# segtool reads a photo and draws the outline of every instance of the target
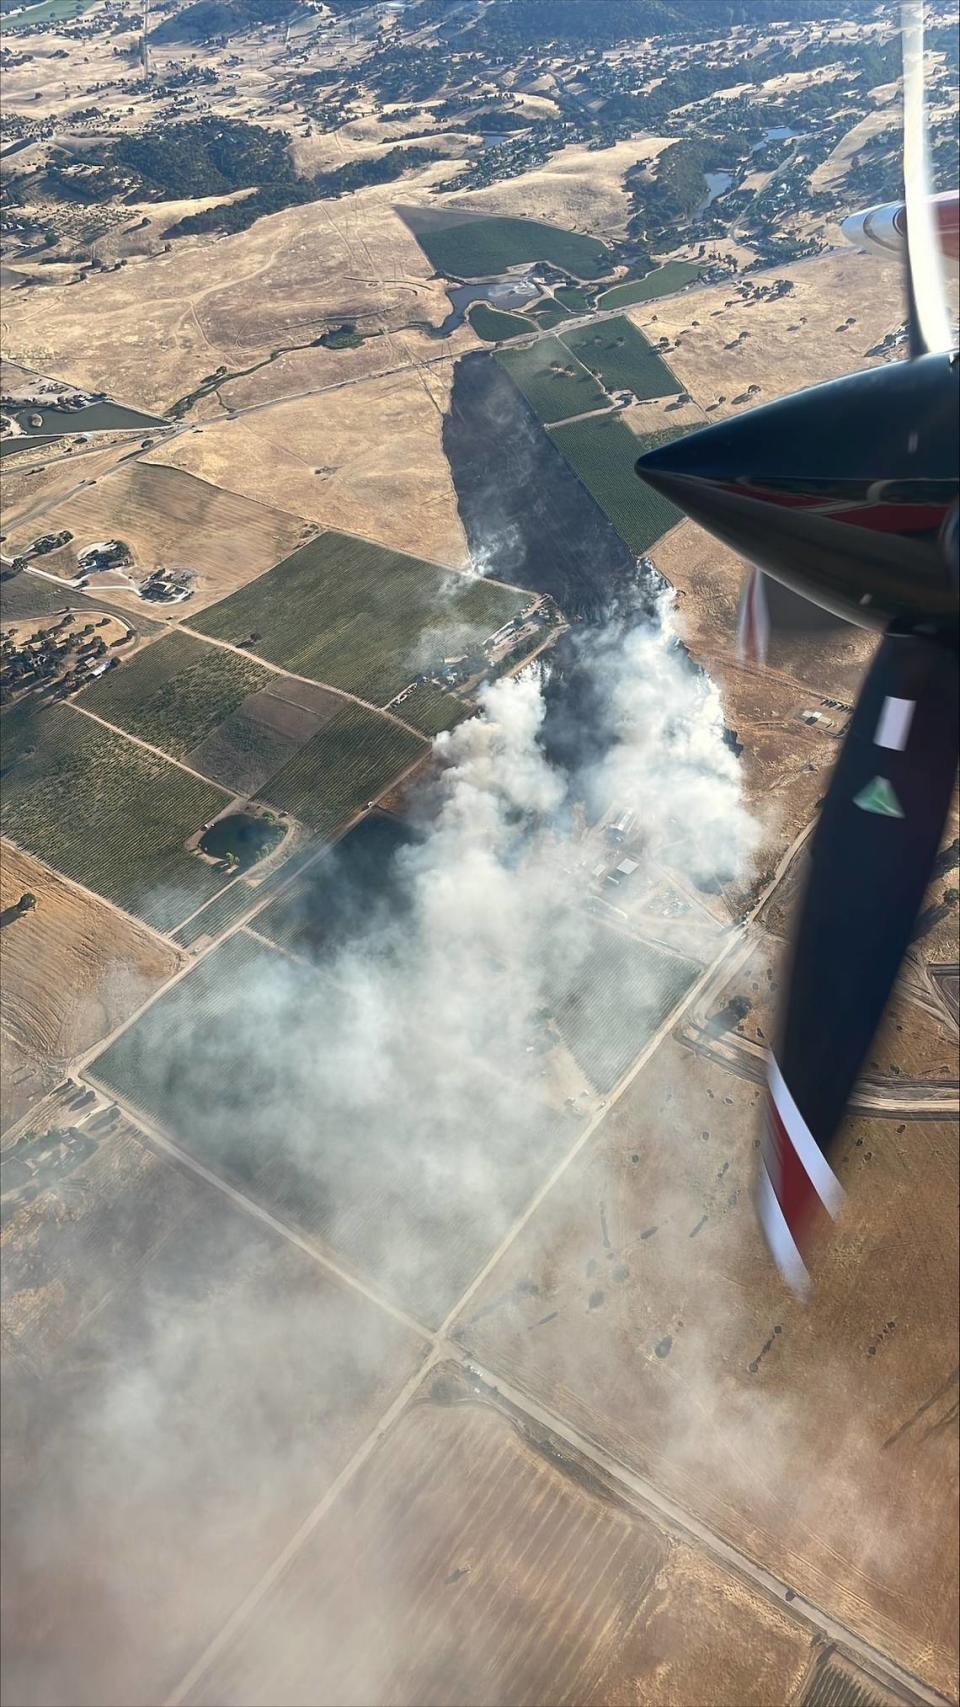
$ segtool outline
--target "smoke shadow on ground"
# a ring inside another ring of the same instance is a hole
[[[489,354],[473,351],[456,364],[450,408],[443,425],[443,447],[451,469],[461,517],[474,563],[488,575],[551,595],[571,620],[599,620],[620,589],[635,579],[635,557],[581,483],[506,374]]]

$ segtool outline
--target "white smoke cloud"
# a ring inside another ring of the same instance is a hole
[[[742,879],[760,842],[760,828],[742,804],[738,760],[725,740],[722,703],[717,685],[689,663],[679,644],[673,595],[665,589],[657,596],[653,620],[615,631],[601,630],[594,642],[598,669],[607,671],[606,688],[613,744],[592,781],[597,794],[636,810],[643,832],[661,851],[668,845],[671,865],[695,882],[705,884]]]
[[[591,879],[570,802],[582,794],[592,816],[613,806],[635,810],[641,845],[701,885],[744,877],[758,832],[741,799],[737,760],[725,742],[720,697],[677,645],[671,600],[663,594],[653,609],[577,637],[580,665],[592,675],[606,737],[573,777],[547,756],[549,680],[535,667],[484,689],[479,714],[436,741],[438,768],[423,834],[396,856],[405,904],[391,917],[372,907],[369,922],[326,960],[321,977],[278,953],[215,1008],[189,1007],[169,1035],[128,1033],[141,1094],[187,1151],[326,1245],[346,1268],[435,1331],[580,1130],[550,1079],[559,1005],[597,945],[597,924],[584,907]],[[270,1516],[318,1487],[305,1465],[298,1396],[307,1382],[311,1428],[342,1408],[341,1390],[374,1395],[390,1337],[361,1321],[347,1349],[328,1303],[312,1327],[284,1287],[252,1296],[198,1258],[195,1295],[150,1281],[138,1305],[142,1324],[117,1355],[107,1322],[86,1332],[98,1377],[44,1432],[57,1474],[40,1445],[7,1568],[16,1605],[18,1569],[27,1568],[26,1603],[46,1579],[60,1585],[40,1664],[27,1639],[12,1674],[22,1702],[66,1700],[71,1688],[71,1581],[82,1577],[91,1523],[109,1542],[96,1553],[100,1598],[81,1646],[89,1674],[73,1700],[131,1700],[132,1677],[149,1700],[151,1670],[170,1687],[164,1630],[178,1628],[178,1553],[196,1526],[217,1588],[208,1598],[208,1635],[222,1621],[226,1582],[239,1598],[250,1581],[224,1508],[254,1477],[256,1519],[246,1552],[272,1558],[278,1542]],[[141,1660],[138,1602],[154,1595],[153,1654]],[[191,1574],[189,1629],[203,1623],[204,1583]],[[292,1441],[285,1447],[273,1389],[279,1381]],[[126,1501],[141,1532],[121,1547]],[[151,1550],[150,1527],[161,1513],[162,1544]],[[231,1240],[231,1263],[244,1264],[243,1240]],[[204,1244],[204,1216],[194,1216],[191,1238]],[[181,1269],[190,1269],[190,1239],[179,1241]],[[221,1336],[216,1311],[229,1308],[230,1331]],[[158,1580],[141,1580],[153,1557]],[[78,1264],[100,1260],[84,1247]]]

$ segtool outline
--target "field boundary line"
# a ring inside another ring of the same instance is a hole
[[[4,831],[0,843],[4,843],[18,853],[36,862],[45,872],[85,898],[90,899],[116,913],[127,922],[154,938],[168,950],[172,950],[181,957],[186,951],[170,937],[135,914],[76,879],[69,876],[36,852],[22,845]],[[84,1058],[80,1056],[72,1058],[75,1062]],[[161,988],[167,988],[168,980]]]
[[[281,1220],[253,1198],[178,1145],[132,1100],[91,1073],[86,1077],[92,1087],[123,1109],[148,1140],[186,1169],[216,1189],[239,1209],[252,1218],[261,1221],[289,1243],[295,1245],[320,1266],[332,1274],[342,1283],[366,1298],[368,1302],[396,1320],[407,1330],[432,1347],[436,1337],[434,1332],[363,1280],[325,1253],[317,1241]]]
[[[184,958],[184,964],[132,1014],[109,1034],[74,1059],[73,1070],[76,1074],[86,1073],[89,1067],[121,1035],[142,1017],[148,1009],[198,964],[246,926],[248,922],[288,890],[321,858],[330,852],[368,813],[366,807],[359,810],[328,838],[321,839],[313,852],[285,877],[280,876],[284,868],[279,866],[275,885],[269,879],[259,886],[250,909],[225,927],[224,931],[211,939],[206,947],[195,951],[180,944],[172,943]],[[378,805],[383,796],[399,786],[424,760],[421,755],[385,787],[373,804]],[[170,947],[173,938],[160,937]],[[188,920],[184,919],[174,929],[179,930]],[[202,907],[187,917],[193,919]],[[278,946],[270,942],[271,949]]]
[[[173,928],[173,932],[178,932],[205,910],[213,905],[227,892],[243,880],[243,874],[240,873],[223,885],[218,894],[203,902],[194,911],[190,913]],[[182,945],[186,951],[186,945]]]
[[[237,497],[243,502],[261,510],[301,523],[303,527],[319,532],[326,531],[325,525],[313,522],[309,518],[244,494],[209,480],[203,476],[172,462],[150,461],[151,455],[174,443],[176,438],[196,429],[199,423],[175,422],[171,420],[166,423],[166,430],[170,436],[136,458],[148,467],[168,470],[174,474],[182,475],[228,497]],[[117,471],[110,468],[102,478]]]
[[[348,388],[361,386],[409,372],[414,362],[410,359],[379,370],[313,387],[233,408],[228,404],[224,406],[227,412],[223,420],[239,419],[251,413],[278,407],[283,404]],[[445,352],[424,359],[420,365],[430,368],[458,361],[460,353]],[[203,430],[206,426],[221,424],[219,419],[208,423],[185,422],[184,430]],[[387,335],[397,337],[413,328],[405,326]],[[310,348],[310,346],[292,346],[290,353],[295,349]],[[225,376],[220,385],[231,383]],[[229,487],[221,490],[235,490]]]
[[[491,577],[475,575],[471,568],[442,561],[414,553],[369,537],[348,529],[328,527],[325,532],[338,533],[344,536],[409,559],[416,564],[459,575],[466,581],[484,580],[494,587],[501,586],[531,598],[542,599],[543,595],[530,588]],[[424,364],[413,361],[418,372]]]
[[[470,1284],[442,1324],[439,1333],[444,1336],[496,1264],[502,1258],[552,1189],[673,1028],[706,989],[715,983],[727,960],[751,940],[752,929],[762,908],[811,832],[812,822],[804,825],[785,852],[745,918],[732,926],[713,959],[687,989],[594,1114],[565,1157],[560,1160],[496,1250]]]
[[[483,1266],[431,1338],[431,1353],[421,1372],[420,1381],[442,1355],[450,1354],[460,1363],[469,1362],[464,1349],[448,1337],[450,1327],[557,1182],[681,1016],[747,934],[756,917],[785,872],[812,827],[808,823],[788,847],[745,920],[731,927],[729,936],[713,960],[677,1004],[573,1144],[570,1151],[553,1170],[490,1259]],[[188,1694],[240,1629],[266,1593],[305,1544],[339,1491],[348,1485],[403,1408],[398,1395],[341,1472],[335,1484],[302,1523],[258,1583],[234,1611],[168,1697],[163,1707],[184,1707]],[[942,1698],[932,1694],[927,1699],[930,1707],[946,1707]],[[416,1391],[419,1381],[406,1384],[411,1394]],[[175,1152],[175,1148],[164,1139],[164,1146]]]
[[[422,742],[429,743],[429,738],[395,714],[375,705],[352,692],[292,671],[270,661],[248,648],[243,648],[190,627],[188,623],[181,623],[178,631],[188,633],[191,637],[215,647],[223,649],[260,664],[272,672],[323,690],[357,704],[376,715],[385,717]]]
[[[228,800],[242,800],[244,797],[205,776],[187,764],[148,742],[106,719],[70,698],[66,703],[67,708],[88,718],[125,740],[189,774],[196,780],[220,792]]]
[[[741,941],[745,926],[734,926],[718,954],[682,996],[640,1051],[626,1072],[597,1109],[564,1157],[556,1164],[521,1214],[442,1323],[440,1333],[446,1335],[459,1315],[510,1248],[555,1186],[592,1137],[594,1133],[689,1007]]]

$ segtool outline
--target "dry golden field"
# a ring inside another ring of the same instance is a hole
[[[948,1695],[954,1685],[956,1554],[952,1545],[957,1459],[950,1437],[950,1383],[956,1360],[956,1149],[951,1122],[850,1121],[839,1168],[854,1189],[835,1238],[819,1256],[812,1304],[803,1306],[787,1297],[762,1248],[750,1203],[760,1089],[670,1040],[660,1048],[608,1117],[596,1140],[548,1198],[465,1311],[457,1337],[484,1364],[643,1473],[728,1540]]]
[[[735,659],[738,604],[748,565],[729,548],[715,540],[694,523],[686,519],[661,539],[651,553],[658,568],[678,591],[680,622],[685,640],[700,661],[723,680],[725,664]],[[821,695],[852,704],[877,643],[875,632],[821,616],[815,607],[783,598],[775,584],[767,583],[772,628],[768,656],[768,671],[784,682],[784,704],[792,707],[795,691],[806,691],[813,709],[818,709]]]
[[[777,300],[744,304],[730,282],[627,309],[627,317],[652,337],[669,336],[673,345],[666,358],[684,386],[704,409],[723,395],[727,401],[711,414],[712,421],[739,411],[733,400],[745,394],[750,383],[762,388],[750,403],[762,403],[796,389],[825,381],[872,364],[865,352],[903,322],[901,267],[852,249],[834,251],[778,269],[775,276],[792,280],[794,292]],[[857,323],[842,332],[836,330],[852,314]],[[749,336],[738,342],[742,330]]]
[[[402,1707],[452,1707],[481,1701],[491,1707],[533,1707],[542,1702],[666,1707],[708,1699],[719,1707],[758,1707],[792,1698],[810,1660],[810,1637],[789,1613],[708,1558],[585,1478],[572,1453],[561,1458],[547,1442],[538,1448],[510,1418],[476,1397],[455,1365],[445,1365],[427,1382],[423,1399],[409,1408],[345,1496],[294,1559],[289,1570],[185,1698],[192,1704],[285,1702],[291,1707],[388,1701]]]
[[[641,440],[649,435],[679,428],[696,429],[709,424],[710,417],[705,416],[702,406],[691,399],[688,403],[678,404],[675,398],[667,397],[644,399],[631,404],[620,412],[621,418]],[[638,455],[642,447],[638,445]]]
[[[430,265],[392,206],[402,186],[387,184],[362,190],[332,203],[316,203],[263,218],[242,233],[181,239],[170,252],[133,258],[122,271],[91,275],[83,285],[6,294],[5,343],[10,358],[92,389],[104,389],[133,406],[163,411],[221,365],[233,373],[288,345],[305,345],[329,327],[350,319],[369,331],[402,326],[418,320],[437,326],[450,308],[441,282],[430,280]],[[403,197],[414,201],[451,168],[443,162],[421,168],[402,180]]]
[[[170,463],[224,489],[269,504],[280,492],[288,509],[313,521],[362,535],[384,544],[454,565],[464,562],[467,552],[450,471],[442,447],[442,426],[452,380],[451,363],[415,372],[409,370],[319,395],[280,401],[243,418],[209,424],[151,452],[150,463]]]
[[[910,959],[907,964],[863,1065],[864,1095],[889,1104],[889,1118],[894,1121],[923,1112],[923,1098],[917,1098],[916,1086],[926,1086],[939,1106],[944,1098],[957,1102],[957,1029],[916,960]],[[765,1069],[765,1051],[774,1037],[788,952],[783,940],[765,935],[747,942],[730,963],[729,977],[690,1009],[679,1034],[700,1052],[759,1083]],[[782,886],[795,899],[805,877],[805,861],[799,859],[796,884],[789,880]],[[736,1021],[727,1011],[736,997],[749,1004],[742,1018]],[[717,1015],[725,1015],[727,1026],[717,1036],[715,1024]],[[768,907],[764,913],[776,923]]]
[[[356,159],[371,159],[389,151],[409,128],[409,121],[390,122],[372,114],[340,126],[334,131],[317,133],[309,136],[296,135],[291,142],[290,154],[297,171],[304,176],[329,171]],[[446,160],[453,160],[465,154],[471,132],[438,124],[436,129],[417,139],[417,146],[433,148]],[[428,130],[429,112],[425,112],[417,128]]]
[[[115,469],[130,450],[129,437],[104,447],[97,441],[64,454],[65,440],[46,453],[28,452],[4,463],[0,496],[2,500],[3,530],[11,541],[15,538],[27,543],[44,530],[43,519],[48,511],[77,489],[83,481],[95,482]]]
[[[811,189],[817,191],[834,185],[845,176],[850,166],[853,155],[888,131],[892,133],[888,140],[891,145],[898,143],[901,120],[899,104],[880,105],[851,127],[828,156],[811,172],[809,181]]]
[[[0,862],[0,903],[5,914],[2,932],[3,985],[2,1002],[2,1103],[4,1127],[18,1120],[34,1100],[62,1079],[70,1061],[104,1037],[179,967],[181,958],[174,949],[115,909],[67,884],[27,854],[4,842]],[[8,922],[6,914],[26,891],[37,896],[37,908]]]
[[[65,101],[83,104],[84,97],[96,95],[96,103],[115,125],[126,118],[126,109],[134,104],[137,116],[132,122],[139,126],[155,107],[155,102],[134,101],[117,86],[127,70],[113,50],[119,39],[108,32],[87,38],[80,51],[55,26],[29,38],[27,62],[4,67],[4,107],[11,113],[23,113],[37,119],[51,117],[62,121]],[[132,6],[128,8],[131,32],[140,20]],[[15,55],[27,43],[15,42],[12,34],[8,42]],[[68,61],[54,57],[65,48],[69,53]],[[133,35],[124,39],[124,45],[133,46]]]
[[[449,198],[431,198],[431,205],[461,206],[473,212],[529,218],[615,238],[622,235],[629,215],[629,197],[624,182],[624,174],[642,162],[653,161],[672,139],[646,137],[614,144],[611,148],[597,151],[576,143],[560,150],[539,168],[472,192],[466,197],[453,192]],[[404,187],[403,201],[413,201]]]
[[[108,479],[74,494],[28,524],[10,528],[8,537],[15,549],[42,531],[71,530],[72,542],[42,562],[67,578],[78,573],[77,553],[97,541],[117,537],[131,546],[136,560],[132,573],[136,579],[158,567],[196,571],[196,589],[188,604],[171,607],[180,616],[197,610],[235,590],[293,551],[309,535],[309,526],[301,517],[273,507],[265,490],[262,503],[177,469],[141,459],[124,465]],[[132,596],[113,588],[110,596],[143,606]]]
[[[372,377],[411,368],[416,362],[441,365],[480,345],[469,324],[464,323],[440,343],[427,332],[412,328],[369,336],[359,348],[339,350],[316,347],[291,352],[245,376],[222,384],[212,398],[203,400],[211,405],[208,418],[214,419],[226,412],[243,412],[263,404],[352,385]],[[191,419],[201,418],[200,406],[191,413]]]

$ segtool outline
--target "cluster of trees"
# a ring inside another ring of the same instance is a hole
[[[60,200],[92,205],[129,194],[135,187],[135,180],[119,166],[110,162],[91,165],[79,170],[75,164],[65,162],[66,158],[62,153],[51,157],[42,181],[44,192]],[[19,191],[10,198],[19,200]]]
[[[147,192],[178,199],[228,193],[240,188],[294,181],[295,176],[289,156],[286,134],[238,120],[211,117],[156,128],[120,137],[112,147],[113,165],[136,175]]]
[[[685,223],[694,215],[706,196],[705,173],[730,165],[730,157],[741,152],[730,140],[689,138],[674,143],[662,151],[658,159],[655,181],[651,184],[639,172],[628,174],[627,183],[632,193],[634,209],[628,227],[630,235],[654,248],[661,233],[676,223]]]
[[[303,0],[197,0],[167,18],[152,31],[149,39],[159,44],[187,40],[207,42],[220,37],[228,37],[262,25],[283,22],[301,7]]]
[[[489,47],[518,53],[556,43],[578,49],[590,46],[604,48],[629,40],[664,34],[687,40],[718,39],[740,24],[756,29],[786,18],[792,23],[836,16],[837,0],[590,0],[588,5],[581,0],[499,0],[486,11],[474,34]],[[856,0],[863,17],[869,16],[869,0]]]
[[[246,229],[262,216],[319,200],[332,199],[367,185],[393,181],[410,168],[425,164],[436,158],[430,149],[397,147],[378,157],[355,160],[329,172],[318,174],[311,179],[297,178],[290,169],[286,178],[260,187],[243,200],[213,208],[186,217],[167,229],[165,236],[173,237],[217,231],[231,234]]]
[[[453,54],[447,49],[390,44],[381,49],[365,70],[367,79],[383,103],[410,102],[421,103],[432,98],[455,81],[475,79],[486,72],[486,55],[475,51]]]

